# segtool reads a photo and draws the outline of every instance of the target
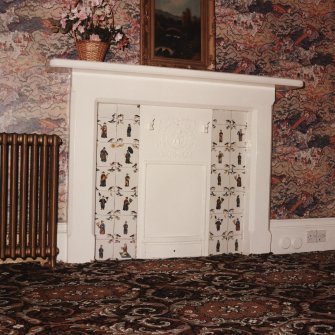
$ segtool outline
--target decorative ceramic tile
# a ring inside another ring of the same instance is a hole
[[[98,190],[105,191],[111,191],[113,188],[114,183],[115,185],[115,174],[111,169],[97,168],[97,173],[96,186]]]
[[[218,191],[223,191],[223,190],[225,186],[229,186],[229,181],[230,179],[228,174],[223,170],[216,170],[212,172],[211,177],[211,190],[215,192]]]
[[[116,172],[116,179],[115,184],[122,189],[122,191],[132,192],[137,191],[138,181],[138,175],[136,171],[135,173],[133,168],[122,168],[121,170]]]
[[[243,215],[236,214],[232,214],[235,216],[228,220],[228,231],[232,231],[235,234],[241,234],[242,230],[243,220]]]
[[[228,207],[235,213],[241,213],[244,211],[245,205],[245,193],[243,192],[234,192],[229,198],[229,203]]]
[[[235,236],[230,239],[227,240],[227,249],[228,253],[241,253],[242,240],[242,236]]]
[[[111,167],[113,162],[115,161],[115,149],[113,148],[112,147],[110,143],[105,143],[97,142],[97,166],[99,167],[104,166]]]
[[[247,132],[246,130],[247,128],[243,126],[237,126],[236,128],[231,130],[231,143],[235,144],[236,147],[246,147],[247,143]]]
[[[230,164],[234,165],[235,170],[240,169],[245,169],[246,165],[247,157],[247,152],[246,148],[242,148],[239,147],[235,148],[235,150],[230,153]]]
[[[139,123],[134,120],[124,120],[126,121],[122,124],[118,124],[117,127],[117,138],[121,138],[123,139],[123,143],[130,143],[132,144],[134,140],[139,140],[139,129],[140,127]]]
[[[112,240],[106,240],[96,239],[96,260],[104,260],[113,258],[114,254],[114,244]]]
[[[123,145],[116,148],[116,161],[123,167],[129,168],[134,167],[135,164],[139,165],[138,164],[138,147],[136,147],[132,144],[123,144]]]
[[[225,238],[221,237],[211,237],[209,241],[209,254],[212,255],[216,255],[221,254],[227,252],[227,241]]]
[[[97,216],[95,220],[95,234],[98,239],[111,239],[112,235],[113,237],[114,225],[114,220],[110,219],[109,217],[103,216]]]
[[[241,170],[242,171],[238,171],[231,175],[230,176],[230,187],[234,187],[235,188],[235,192],[240,192],[245,191],[246,182],[246,178],[245,171]]]
[[[122,196],[116,196],[115,199],[115,209],[120,211],[121,215],[133,215],[134,212],[137,212],[137,197],[136,197],[132,194],[128,192],[124,192]]]
[[[229,152],[226,151],[225,148],[221,147],[216,147],[214,151],[213,149],[211,153],[211,158],[212,164],[215,164],[217,170],[218,169],[223,169],[227,163],[228,165],[229,163]]]
[[[114,258],[116,259],[123,260],[133,258],[135,258],[136,254],[136,245],[135,241],[126,239],[116,239],[114,245]]]
[[[225,126],[226,125],[217,125],[217,127],[212,130],[212,139],[213,143],[217,146],[223,147],[226,143],[230,142],[230,132],[229,128],[228,131]]]
[[[209,229],[210,231],[210,235],[215,236],[222,236],[222,235],[228,228],[228,218],[224,215],[213,215],[210,220],[210,225]]]
[[[114,196],[113,192],[107,191],[96,190],[96,215],[104,216],[108,216],[111,211],[114,210]]]
[[[115,238],[120,239],[120,238],[125,239],[131,239],[131,240],[135,239],[136,230],[136,226],[137,220],[132,216],[125,215],[121,215],[119,220],[115,220],[114,230],[114,234]]]
[[[111,143],[115,142],[117,137],[116,132],[116,125],[114,121],[114,119],[108,118],[100,118],[97,123],[98,127],[97,132],[97,140],[98,142]]]
[[[228,197],[223,194],[223,192],[213,192],[213,193],[210,198],[210,205],[211,211],[212,213],[223,214],[224,210],[227,210],[228,208]]]

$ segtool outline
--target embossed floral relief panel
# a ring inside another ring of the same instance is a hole
[[[335,32],[333,28],[335,20],[335,4],[333,0],[310,1],[290,0],[267,1],[251,0],[232,1],[228,0],[216,0],[216,57],[217,71],[293,78],[299,78],[305,80],[305,88],[301,90],[277,93],[274,109],[273,128],[272,183],[271,218],[335,217],[335,160],[334,130],[335,124],[334,79],[335,65]],[[11,0],[0,2],[0,125],[1,131],[18,132],[57,133],[64,141],[61,154],[60,221],[66,221],[68,118],[70,79],[69,74],[52,73],[47,71],[45,65],[48,59],[53,57],[77,58],[71,36],[53,33],[52,20],[60,17],[62,2],[58,0]],[[105,61],[138,64],[140,56],[140,0],[121,1],[117,14],[117,22],[123,25],[130,40],[130,47],[124,51],[111,48]]]
[[[136,247],[137,198],[138,188],[138,165],[139,131],[140,124],[139,109],[136,105],[106,104],[99,104],[98,111],[97,137],[96,202],[95,234],[96,238],[96,259],[101,260],[110,258],[125,259],[135,257]]]
[[[234,111],[213,110],[212,135],[211,175],[210,210],[209,245],[209,254],[220,254],[228,252],[241,252],[243,233],[245,201],[248,183],[247,176],[247,113]]]

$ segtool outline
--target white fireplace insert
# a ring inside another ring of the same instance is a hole
[[[67,254],[64,260],[71,262],[87,262],[99,257],[100,239],[96,243],[97,199],[97,150],[103,150],[104,143],[97,146],[99,109],[103,109],[105,118],[113,117],[113,109],[138,109],[140,114],[138,163],[136,211],[136,224],[131,239],[135,246],[132,257],[146,258],[159,257],[198,256],[216,253],[226,242],[225,250],[246,253],[265,253],[271,251],[271,237],[269,215],[270,189],[272,109],[276,89],[284,90],[301,87],[303,81],[193,70],[54,59],[49,62],[51,67],[68,69],[72,72],[70,118],[69,190],[67,242]],[[117,257],[130,240],[117,233],[117,244],[113,248],[113,258]],[[218,227],[227,218],[226,230],[223,237]],[[230,198],[225,199],[228,205],[221,207],[221,201],[230,191]],[[245,169],[239,166],[242,152],[244,156]],[[243,213],[238,212],[242,203]],[[223,140],[226,135],[229,139]]]

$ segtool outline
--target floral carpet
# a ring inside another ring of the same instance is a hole
[[[17,335],[36,335],[55,334],[59,335],[114,334],[180,334],[227,335],[270,334],[277,335],[302,334],[335,334],[335,251],[277,255],[270,254],[246,256],[235,254],[194,258],[186,258],[158,260],[135,260],[94,262],[82,264],[57,264],[56,270],[52,271],[35,263],[7,264],[0,265],[0,334]]]

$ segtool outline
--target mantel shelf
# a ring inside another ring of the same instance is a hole
[[[50,59],[49,66],[51,67],[67,69],[82,72],[89,72],[103,74],[111,74],[137,76],[155,78],[154,77],[177,80],[187,80],[223,83],[227,83],[237,85],[260,86],[265,87],[274,87],[278,90],[285,90],[298,88],[302,88],[304,84],[302,80],[297,80],[282,78],[248,75],[207,71],[186,69],[182,69],[159,67],[139,65],[119,64],[113,63],[60,59]]]

